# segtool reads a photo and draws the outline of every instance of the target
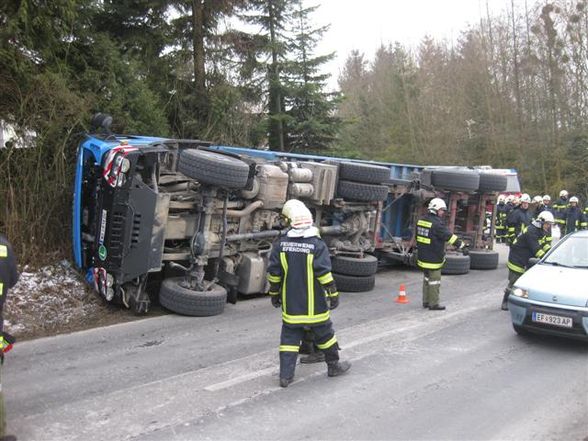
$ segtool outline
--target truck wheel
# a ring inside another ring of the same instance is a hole
[[[335,280],[338,290],[342,292],[365,292],[370,291],[374,288],[375,284],[375,275],[373,274],[369,276],[355,276],[333,273],[333,276]]]
[[[182,285],[185,280],[184,276],[165,279],[162,284],[159,294],[160,304],[171,311],[184,315],[191,316],[210,316],[217,315],[222,313],[227,300],[227,294],[226,289],[214,283],[209,291],[197,291],[186,288]]]
[[[470,262],[470,269],[496,269],[498,265],[499,259],[499,253],[491,250],[472,250],[469,252]]]
[[[465,274],[469,272],[470,268],[470,257],[459,254],[446,254],[446,260],[445,265],[441,268],[441,273],[447,275],[456,275]]]
[[[378,259],[374,256],[370,255],[366,255],[362,258],[337,255],[332,260],[332,270],[339,274],[355,276],[367,276],[375,274],[378,268]]]
[[[432,185],[439,189],[456,191],[471,192],[478,191],[480,179],[480,174],[476,172],[468,170],[452,170],[436,169],[432,171],[431,180]]]
[[[480,174],[480,178],[478,190],[481,193],[501,192],[506,190],[507,186],[507,176],[494,173],[482,172]]]
[[[380,166],[368,164],[349,162],[341,162],[339,165],[339,175],[340,179],[348,180],[358,182],[375,184],[379,184],[389,179],[390,175],[390,169]]]
[[[197,149],[187,149],[181,152],[178,163],[178,170],[186,176],[205,184],[213,185],[231,188],[244,188],[247,182],[249,174],[249,166],[244,162],[236,158],[225,155]]]
[[[349,181],[340,180],[337,189],[337,197],[354,201],[377,201],[386,200],[389,190],[387,186],[361,183]]]

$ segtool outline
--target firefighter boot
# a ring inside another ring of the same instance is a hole
[[[503,298],[502,302],[501,307],[502,310],[507,311],[508,309],[508,299],[510,292],[509,288],[505,289]]]
[[[350,368],[351,367],[351,363],[347,361],[341,361],[343,362],[336,361],[338,362],[334,362],[328,363],[328,371],[327,373],[329,377],[333,377],[342,375],[346,373]]]
[[[291,382],[292,384],[293,378],[280,378],[280,386],[284,388],[288,387],[288,386]]]

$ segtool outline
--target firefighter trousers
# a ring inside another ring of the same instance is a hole
[[[441,273],[441,269],[437,269],[433,270],[429,269],[424,269],[423,290],[423,305],[427,305],[432,306],[439,304],[440,295]]]
[[[280,378],[291,379],[294,377],[296,363],[301,343],[305,333],[305,329],[310,328],[314,335],[314,341],[316,345],[325,355],[325,360],[327,364],[336,363],[339,359],[339,348],[332,325],[332,321],[328,320],[320,324],[306,325],[292,325],[285,323],[282,324],[280,343]]]

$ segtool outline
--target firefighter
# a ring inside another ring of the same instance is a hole
[[[0,234],[0,340],[0,366],[4,361],[4,353],[11,349],[14,338],[4,331],[3,324],[3,309],[9,289],[13,287],[17,282],[19,277],[17,270],[15,257],[11,246],[6,237]],[[1,372],[0,375],[0,440],[15,440],[14,436],[5,435],[6,423],[6,417],[4,405],[4,399],[1,384]]]
[[[561,231],[562,238],[565,234],[566,216],[566,211],[568,207],[568,192],[565,190],[561,190],[559,194],[559,198],[553,205],[553,212],[555,219],[556,224],[558,225]]]
[[[547,194],[542,197],[542,202],[537,208],[535,212],[534,219],[536,219],[541,212],[546,211],[553,212],[551,205],[551,197]]]
[[[584,230],[588,229],[588,201],[587,199],[585,207],[583,211],[583,215],[580,224],[580,229]]]
[[[496,210],[496,226],[495,224],[496,232],[496,239],[498,243],[502,243],[506,237],[506,228],[505,223],[507,214],[506,212],[507,208],[505,195],[502,194],[498,196]]]
[[[531,222],[532,218],[531,214],[528,209],[531,201],[530,196],[526,193],[521,195],[519,201],[520,203],[518,207],[511,211],[507,217],[507,232],[509,244],[512,244],[515,239],[526,227]]]
[[[416,240],[417,244],[417,266],[422,269],[424,273],[423,288],[423,308],[427,308],[430,310],[446,310],[445,306],[439,304],[441,277],[441,270],[445,262],[445,247],[446,243],[454,246],[467,254],[467,249],[464,242],[455,235],[450,232],[443,222],[442,218],[447,210],[446,202],[440,198],[433,198],[428,205],[428,213],[417,222]]]
[[[576,196],[572,196],[569,200],[569,205],[566,211],[565,235],[566,234],[573,232],[580,228],[583,220],[583,214],[581,209],[578,204],[579,200]]]
[[[293,381],[299,349],[306,329],[311,328],[316,346],[324,352],[327,365],[327,376],[332,377],[342,375],[350,369],[351,365],[348,361],[339,362],[339,347],[330,318],[330,311],[339,305],[339,295],[331,270],[331,262],[327,246],[319,236],[318,229],[314,226],[311,212],[301,201],[293,199],[285,202],[281,214],[291,227],[287,234],[274,242],[270,256],[267,276],[270,286],[269,294],[273,306],[282,310],[282,327],[279,352],[280,358],[280,387],[287,387]]]
[[[531,223],[525,231],[518,235],[511,246],[508,258],[507,266],[509,270],[507,288],[505,289],[501,307],[502,310],[508,310],[508,298],[511,290],[514,284],[525,271],[528,265],[529,259],[533,257],[541,258],[551,247],[548,238],[551,234],[550,231],[551,227],[555,222],[552,212],[544,211]]]

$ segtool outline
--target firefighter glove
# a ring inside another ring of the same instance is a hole
[[[330,297],[329,308],[330,309],[332,310],[338,307],[339,303],[339,297],[338,295],[336,296]]]
[[[281,299],[279,295],[271,295],[271,302],[272,304],[275,308],[279,308],[281,305]]]

